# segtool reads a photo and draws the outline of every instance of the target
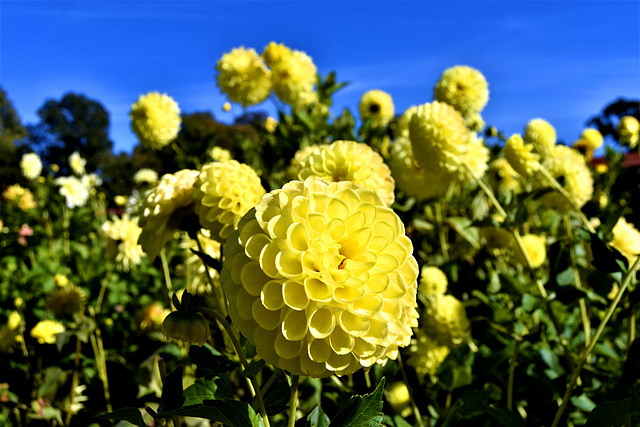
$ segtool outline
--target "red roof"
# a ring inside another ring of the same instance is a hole
[[[625,159],[623,163],[623,167],[627,168],[632,167],[640,167],[640,154],[637,150],[626,154]],[[606,164],[606,160],[603,156],[598,158],[594,158],[591,162],[592,165]]]

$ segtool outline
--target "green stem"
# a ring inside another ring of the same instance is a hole
[[[517,365],[517,359],[520,347],[522,343],[522,339],[520,336],[514,335],[514,348],[511,356],[509,362],[508,382],[507,391],[507,409],[511,411],[513,407],[513,391],[514,383],[515,369]]]
[[[438,227],[438,232],[440,243],[440,245],[443,256],[445,262],[449,261],[448,242],[447,243],[446,229],[444,225],[444,220],[442,210],[442,206],[440,202],[435,203],[435,210]]]
[[[584,351],[578,364],[573,373],[566,391],[564,395],[560,406],[553,421],[552,427],[557,427],[562,417],[564,411],[570,399],[571,394],[577,383],[580,372],[591,352],[595,346],[599,338],[626,290],[631,282],[640,263],[640,257],[638,257],[625,276],[621,286],[589,344]]]
[[[574,241],[570,218],[568,214],[564,214],[564,221],[567,235],[570,240],[570,255],[573,272],[576,284],[579,288],[584,289],[581,280],[580,274],[578,269],[576,256],[575,252]],[[579,302],[585,342],[585,346],[588,346],[591,335],[591,327],[586,304],[585,297],[580,297]]]
[[[398,352],[398,362],[403,379],[404,382],[409,392],[410,399],[414,415],[417,421],[418,427],[424,427],[422,417],[413,397],[413,392],[404,368],[401,356]]]
[[[113,271],[114,265],[110,264],[101,285],[100,291],[97,299],[95,311],[96,314],[100,312],[104,296],[110,280],[111,275]]]
[[[164,277],[166,286],[169,293],[169,297],[171,298],[172,286],[168,263],[164,246],[160,252],[160,255],[162,264]]]
[[[293,375],[292,378],[291,392],[289,406],[290,406],[289,410],[289,414],[288,427],[295,427],[296,414],[298,397],[298,391],[299,375]]]

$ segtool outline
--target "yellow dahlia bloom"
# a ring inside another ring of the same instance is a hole
[[[396,122],[396,126],[395,135],[397,137],[404,137],[408,139],[410,135],[409,126],[412,118],[419,106],[411,106],[400,116]]]
[[[392,98],[388,93],[380,90],[370,90],[361,97],[359,108],[362,121],[371,120],[371,125],[378,127],[385,127],[394,117],[394,106]]]
[[[404,382],[398,381],[392,384],[386,394],[387,401],[395,412],[402,417],[409,417],[413,412],[411,405],[411,398],[409,390],[407,386]]]
[[[141,263],[141,259],[143,255],[143,247],[138,243],[142,230],[138,224],[138,217],[131,219],[126,215],[120,218],[115,217],[110,221],[104,222],[101,227],[101,231],[107,239],[106,256],[109,260],[116,263],[118,269],[124,271],[129,271]]]
[[[225,161],[233,159],[232,158],[231,152],[228,150],[218,146],[214,146],[211,150],[210,153],[211,158],[215,161],[220,162]]]
[[[430,295],[422,317],[423,321],[423,330],[440,345],[444,345],[453,348],[458,346],[463,343],[467,335],[467,332],[470,326],[465,309],[461,302],[452,295],[443,295]]]
[[[445,70],[435,87],[434,96],[436,101],[446,103],[452,106],[465,117],[469,117],[474,113],[480,113],[487,103],[489,98],[488,84],[484,76],[479,70],[466,66],[455,66]]]
[[[393,203],[395,184],[389,168],[384,162],[382,157],[366,144],[353,141],[336,141],[329,145],[318,145],[301,163],[298,177],[301,181],[311,177],[323,178],[332,181],[350,181],[364,187],[374,189],[383,200],[388,207]]]
[[[594,148],[589,142],[584,139],[578,139],[572,146],[572,148],[584,156],[587,161],[591,161],[593,157],[594,152]]]
[[[375,191],[347,181],[331,182],[321,179],[310,178],[304,181],[293,181],[267,195],[242,219],[236,232],[230,236],[225,245],[225,258],[221,275],[222,284],[229,302],[229,315],[244,336],[255,344],[258,355],[268,362],[293,374],[323,377],[333,374],[345,375],[397,356],[399,346],[407,346],[410,342],[413,327],[417,326],[416,298],[418,265],[412,255],[413,248],[400,219],[382,200]]]
[[[193,198],[196,202],[195,211],[198,216],[202,226],[210,231],[213,239],[223,241],[237,228],[241,218],[258,202],[265,192],[258,175],[249,165],[239,163],[235,159],[223,162],[213,162],[204,165],[195,186]]]
[[[268,133],[274,133],[276,129],[278,124],[277,120],[270,116],[269,116],[265,118],[264,122],[264,126]]]
[[[556,143],[557,137],[555,128],[550,123],[543,119],[539,118],[529,121],[525,129],[524,137],[523,138],[524,144],[529,144],[533,146],[533,150],[539,154],[544,158],[551,153]]]
[[[60,177],[55,179],[55,183],[60,186],[59,193],[65,197],[68,208],[81,207],[85,205],[90,195],[88,187],[80,180],[73,176],[68,177]]]
[[[261,58],[254,49],[245,49],[244,47],[234,48],[231,52],[224,54],[217,64],[216,68],[218,72],[217,81],[218,85],[223,93],[227,94],[232,101],[242,104],[244,107],[261,103],[269,96],[272,88],[271,78],[272,74]]]
[[[313,144],[300,149],[295,153],[287,170],[287,175],[292,179],[298,179],[298,174],[300,171],[303,163],[306,158],[316,151],[319,146],[318,144]]]
[[[139,220],[139,224],[142,229],[138,242],[146,253],[150,261],[153,261],[167,242],[172,239],[175,232],[180,229],[181,222],[192,213],[192,194],[194,190],[194,184],[199,175],[198,171],[185,169],[172,174],[164,174],[158,183],[145,197],[142,203],[142,213]]]
[[[423,200],[440,197],[445,194],[453,179],[451,175],[440,170],[431,170],[419,167],[416,163],[414,157],[411,143],[407,137],[398,137],[391,145],[389,164],[397,189],[408,196]]]
[[[630,264],[632,264],[640,254],[640,233],[634,226],[634,225],[627,222],[624,217],[620,217],[612,230],[613,236],[613,240],[610,242],[611,246],[618,250],[626,257]]]
[[[70,155],[69,159],[69,165],[74,174],[80,176],[85,174],[86,160],[80,156],[80,153],[76,151]]]
[[[631,149],[635,148],[640,138],[640,123],[636,117],[632,116],[624,116],[620,121],[617,130],[620,142],[625,145],[629,145]]]
[[[261,56],[265,62],[270,68],[275,66],[284,60],[284,58],[289,56],[292,54],[292,50],[290,48],[283,44],[276,43],[272,41],[265,48]]]
[[[521,175],[525,176],[529,176],[531,175],[540,168],[539,155],[532,152],[533,148],[532,144],[525,144],[522,138],[519,134],[515,134],[507,139],[504,149],[504,156],[515,171]]]
[[[594,184],[592,176],[585,159],[580,153],[567,146],[559,145],[554,148],[552,153],[543,161],[542,167],[546,168],[552,177],[559,181],[562,186],[578,209],[582,207],[592,197],[594,189]],[[565,213],[573,209],[571,205],[559,192],[554,191],[543,195],[539,200],[543,204],[560,212]],[[548,182],[540,173],[536,177],[535,188],[544,188],[549,186]]]
[[[65,332],[66,328],[58,322],[51,320],[44,320],[38,322],[32,329],[30,332],[31,337],[36,338],[40,344],[54,344],[56,341],[56,334],[61,334],[59,333]]]
[[[14,184],[7,187],[3,193],[3,197],[7,200],[11,202],[16,204],[21,210],[26,211],[33,208],[38,207],[33,198],[33,195],[30,190],[22,187],[18,184]]]
[[[280,55],[268,55],[272,73],[273,90],[279,99],[292,106],[293,109],[299,109],[303,108],[317,100],[317,95],[314,88],[317,78],[317,69],[311,58],[302,51],[292,50],[282,50]]]
[[[158,174],[155,170],[147,168],[142,168],[136,172],[133,178],[133,181],[138,184],[147,183],[153,185],[158,182]]]
[[[448,286],[448,279],[444,272],[437,267],[433,266],[422,266],[418,287],[418,291],[424,295],[432,295],[445,294]]]
[[[485,122],[480,113],[474,113],[464,118],[467,126],[471,131],[478,132],[482,131],[485,127]]]
[[[12,311],[8,318],[7,323],[7,327],[11,330],[15,330],[19,328],[22,322],[22,318],[18,312],[16,311]]]
[[[20,167],[23,175],[28,179],[32,180],[37,178],[41,174],[42,168],[42,163],[39,156],[35,153],[28,153],[23,155],[20,161]]]
[[[546,258],[546,237],[532,234],[527,234],[522,237],[522,242],[531,263],[531,268],[538,268],[543,265]],[[515,247],[514,252],[515,260],[523,266],[527,266],[526,260],[522,252],[519,247]]]
[[[137,101],[132,105],[130,113],[131,123],[132,129],[137,136],[141,144],[146,147],[157,150],[161,149],[175,139],[179,132],[181,124],[180,110],[177,103],[167,94],[161,94],[157,92],[151,92],[145,95],[141,95]]]
[[[521,183],[519,179],[519,174],[512,168],[507,159],[502,157],[496,159],[490,164],[488,174],[490,184],[498,194],[507,193],[519,193],[521,190]]]
[[[599,148],[603,143],[603,136],[597,129],[591,128],[586,128],[582,133],[580,139],[585,141],[589,143],[593,149]]]
[[[427,375],[434,377],[439,367],[446,358],[450,354],[451,350],[447,345],[442,345],[432,338],[421,328],[416,330],[414,337],[409,348],[409,352],[410,356],[407,360],[407,364],[413,367],[419,375],[423,376]]]

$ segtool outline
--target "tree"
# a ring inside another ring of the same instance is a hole
[[[621,118],[625,116],[633,116],[640,119],[640,102],[637,100],[628,100],[623,98],[619,98],[608,104],[599,115],[593,116],[588,119],[586,123],[587,127],[596,127],[604,137],[610,136],[612,138],[617,141],[618,140],[617,129],[618,124]]]
[[[18,159],[19,153],[15,142],[27,136],[27,132],[22,123],[20,118],[7,94],[1,86],[0,88],[0,181],[5,183],[14,182],[21,176],[20,170],[18,166]]]

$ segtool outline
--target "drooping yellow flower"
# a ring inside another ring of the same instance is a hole
[[[585,128],[582,133],[580,139],[586,141],[594,150],[602,146],[603,142],[603,136],[597,129],[593,128]]]
[[[142,168],[136,172],[133,178],[133,181],[138,184],[147,183],[153,185],[157,183],[158,179],[158,174],[155,170],[147,168]]]
[[[533,150],[539,154],[543,158],[547,156],[552,152],[553,148],[556,144],[557,137],[555,128],[550,123],[545,120],[540,118],[536,118],[528,122],[525,131],[523,139],[525,145],[529,144],[533,146]]]
[[[146,195],[142,205],[142,212],[138,223],[142,229],[138,242],[146,253],[150,261],[154,260],[166,243],[173,238],[174,233],[181,227],[181,223],[193,213],[193,207],[192,194],[194,190],[194,184],[199,175],[198,171],[185,169],[172,174],[165,174],[154,188]]]
[[[37,178],[41,174],[42,168],[42,163],[39,156],[35,153],[28,153],[23,155],[20,161],[20,167],[23,175],[28,179],[32,180]]]
[[[70,176],[68,177],[60,177],[55,179],[55,183],[60,186],[59,193],[65,197],[67,206],[69,208],[81,207],[85,205],[90,195],[88,187],[80,180],[74,176]]]
[[[79,152],[76,151],[70,155],[69,160],[69,165],[73,173],[79,176],[84,175],[86,171],[85,169],[86,163],[86,159],[82,158]]]
[[[425,295],[434,295],[445,294],[448,286],[448,279],[444,272],[437,267],[433,266],[428,266],[424,265],[421,270],[418,288],[419,292]]]
[[[640,232],[635,228],[633,224],[627,222],[624,217],[620,217],[612,230],[613,236],[613,240],[610,242],[611,246],[618,250],[626,257],[630,264],[632,264],[640,254]]]
[[[406,384],[400,380],[392,384],[386,394],[387,401],[395,412],[402,417],[407,417],[411,415],[413,411],[411,404],[411,398],[409,390]]]
[[[454,178],[451,175],[440,170],[432,170],[419,167],[415,161],[411,144],[407,137],[398,137],[391,145],[389,164],[397,189],[408,196],[423,200],[440,197],[445,194]]]
[[[519,193],[521,190],[521,183],[519,179],[519,174],[512,168],[507,159],[501,157],[494,160],[489,167],[488,176],[490,184],[497,194],[508,193]]]
[[[4,198],[8,201],[16,204],[21,210],[26,211],[34,208],[38,206],[37,205],[30,190],[22,187],[18,184],[13,184],[6,188],[2,194]]]
[[[198,216],[202,226],[210,231],[213,239],[223,241],[237,228],[241,218],[258,202],[265,192],[258,175],[249,165],[239,163],[235,159],[223,162],[214,162],[205,164],[194,187],[195,212]]]
[[[635,148],[639,141],[640,137],[640,123],[636,117],[632,116],[626,116],[621,118],[617,130],[620,142],[623,144],[628,145],[631,149]]]
[[[546,258],[546,240],[545,236],[531,234],[522,235],[522,242],[528,257],[531,263],[531,268],[538,268],[542,266]],[[523,266],[528,266],[524,255],[519,247],[515,247],[514,252],[515,260]]]
[[[440,344],[432,338],[421,328],[415,330],[414,338],[411,342],[409,349],[409,357],[406,363],[413,367],[418,374],[422,376],[428,375],[434,377],[439,367],[446,358],[450,354],[451,350],[448,346]]]
[[[376,127],[385,127],[394,117],[394,106],[392,98],[388,93],[380,90],[370,90],[361,97],[359,108],[362,121],[371,120],[372,125]]]
[[[553,178],[557,180],[562,186],[575,206],[579,209],[592,197],[594,189],[593,182],[593,178],[584,157],[579,153],[571,148],[563,145],[557,145],[549,156],[545,158],[542,164]],[[570,203],[558,191],[554,191],[545,194],[538,199],[541,203],[562,213],[566,213],[573,209]],[[539,172],[534,183],[535,189],[549,187],[547,179]]]
[[[389,207],[393,202],[395,185],[389,168],[384,162],[383,158],[368,145],[354,141],[336,141],[329,145],[318,145],[301,163],[297,178],[301,180],[311,177],[325,178],[329,181],[350,181],[364,187],[374,189]]]
[[[297,110],[305,107],[317,100],[317,95],[314,88],[317,78],[317,69],[311,58],[305,52],[289,49],[281,49],[278,54],[267,54],[272,72],[273,89],[278,98],[287,104],[291,105],[293,109]]]
[[[228,150],[218,146],[214,146],[211,150],[210,153],[211,158],[215,161],[220,162],[225,161],[233,159],[232,158],[231,152]]]
[[[533,148],[532,144],[525,144],[522,138],[519,134],[515,134],[507,139],[504,149],[504,156],[515,171],[521,175],[526,176],[530,176],[540,168],[539,155],[532,152]]]
[[[167,94],[161,94],[157,92],[151,92],[145,95],[141,95],[137,101],[132,105],[130,113],[131,123],[132,129],[137,136],[141,144],[146,147],[157,150],[161,149],[175,139],[179,132],[181,124],[180,110],[177,103]]]
[[[387,207],[375,191],[347,181],[331,182],[321,179],[310,178],[304,181],[292,181],[280,189],[267,194],[241,221],[237,231],[228,238],[225,247],[225,258],[221,275],[223,287],[229,302],[229,315],[244,336],[254,343],[258,353],[265,361],[294,374],[321,377],[350,374],[363,366],[368,367],[397,357],[398,347],[409,345],[413,327],[417,326],[416,297],[417,263],[412,255],[413,248],[410,239],[405,235],[403,223],[393,210]]]
[[[31,337],[36,338],[40,344],[55,344],[56,340],[56,335],[65,332],[66,328],[61,323],[51,320],[44,320],[39,322],[31,329],[30,333]]]
[[[455,66],[445,70],[435,87],[434,96],[436,101],[446,103],[452,106],[462,114],[465,118],[469,117],[475,113],[481,112],[487,103],[489,98],[488,84],[483,74],[478,70],[468,66]]]
[[[593,159],[594,149],[592,145],[586,140],[581,138],[575,142],[572,146],[572,148],[584,156],[587,161],[591,161]]]
[[[101,231],[107,239],[106,258],[115,263],[119,270],[127,272],[133,269],[141,263],[141,259],[143,255],[143,247],[138,243],[142,230],[138,224],[138,217],[130,218],[126,215],[120,218],[114,216],[111,221],[104,222],[101,227]]]
[[[217,64],[216,68],[218,72],[217,81],[218,85],[223,93],[227,94],[232,101],[242,104],[244,108],[249,105],[254,105],[262,103],[269,95],[272,89],[271,72],[267,67],[262,59],[254,49],[247,49],[242,47],[232,49],[230,52],[224,54]]]
[[[423,323],[422,329],[434,340],[440,345],[446,346],[453,349],[463,343],[467,335],[470,324],[467,317],[465,308],[460,301],[451,295],[430,295],[422,317]]]

